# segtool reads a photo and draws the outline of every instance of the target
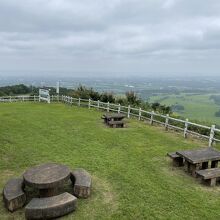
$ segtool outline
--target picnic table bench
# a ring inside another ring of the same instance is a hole
[[[109,121],[108,124],[109,126],[115,128],[120,128],[118,127],[123,128],[124,126],[124,122],[122,121]]]
[[[216,184],[217,177],[218,179],[220,176],[220,168],[210,168],[212,169],[208,169],[196,171],[196,173],[201,179],[202,177],[203,182],[211,186],[215,186]]]
[[[70,194],[66,192],[59,195],[45,198],[33,198],[25,208],[25,215],[26,219],[47,219],[56,218],[67,214],[75,210],[76,208],[76,204],[77,198]]]
[[[167,157],[168,156],[172,159],[173,163],[173,166],[178,167],[180,167],[184,165],[183,160],[183,158],[178,155],[174,152],[170,153],[167,153]]]
[[[214,149],[215,148],[208,147],[210,148],[206,148],[195,150],[178,151],[175,153],[184,159],[185,159],[185,165],[184,163],[185,169],[186,171],[190,173],[194,176],[196,177],[196,171],[206,169],[208,169],[209,162],[211,162],[211,168],[217,168],[218,166],[218,161],[220,161],[220,152]]]
[[[72,182],[74,186],[73,193],[74,191],[74,195],[80,198],[87,198],[89,197],[91,192],[91,188],[92,180],[90,174],[85,170],[81,168],[77,168],[79,169],[75,169],[72,173],[71,171],[71,177],[70,177]]]
[[[10,179],[6,184],[3,190],[3,198],[5,205],[8,210],[12,212],[24,206],[24,205],[26,201],[26,196],[24,191],[23,190],[23,186],[24,186],[22,178],[12,178],[14,179]]]

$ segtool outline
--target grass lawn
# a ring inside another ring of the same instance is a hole
[[[135,120],[129,120],[125,129],[112,129],[105,127],[100,118],[103,113],[93,109],[89,110],[85,108],[71,107],[59,104],[10,103],[0,104],[0,191],[9,178],[19,176],[29,167],[42,163],[51,161],[66,164],[71,168],[82,167],[89,171],[93,179],[93,188],[91,198],[84,200],[78,200],[77,211],[61,219],[121,219],[220,219],[220,186],[209,188],[202,185],[194,178],[184,173],[182,169],[172,167],[170,160],[166,157],[166,153],[181,149],[190,149],[207,144],[194,140],[185,140],[180,134],[165,132],[162,128],[150,126]],[[0,219],[24,219],[24,209],[11,213],[6,210],[0,198]],[[220,146],[216,146],[219,150]]]

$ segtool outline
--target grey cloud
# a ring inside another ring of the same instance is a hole
[[[220,4],[219,0],[206,1],[196,0],[150,0],[146,1],[140,0],[80,0],[46,0],[0,0],[0,65],[2,69],[15,70],[36,69],[62,69],[70,71],[76,69],[86,71],[90,69],[97,70],[128,71],[146,72],[153,71],[159,72],[178,71],[178,64],[180,70],[190,71],[193,63],[192,72],[202,72],[210,68],[210,71],[215,71],[220,67],[216,59],[219,55],[220,45]]]

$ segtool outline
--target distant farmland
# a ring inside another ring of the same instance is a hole
[[[163,95],[153,96],[150,98],[150,102],[159,102],[162,104],[178,106],[181,106],[185,108],[181,109],[183,108],[174,108],[174,112],[175,112],[179,115],[186,117],[186,118],[199,120],[213,124],[217,124],[220,125],[220,117],[215,117],[215,113],[220,110],[220,106],[215,103],[213,99],[209,99],[212,94],[201,95],[189,94],[180,93],[182,94],[176,95]]]

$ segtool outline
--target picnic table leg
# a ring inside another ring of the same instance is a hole
[[[197,173],[196,175],[196,171],[200,169],[200,164],[190,164],[190,170],[193,177],[196,177]]]
[[[173,166],[175,167],[179,167],[184,166],[184,163],[183,158],[179,157],[177,158],[173,158]],[[187,169],[188,169],[188,168],[187,167]],[[186,169],[186,171],[187,171],[187,170]]]
[[[186,162],[185,160],[184,169],[186,172],[190,172],[190,164],[187,160]]]
[[[202,165],[202,169],[208,169],[208,162],[203,162]]]
[[[55,188],[51,188],[47,189],[40,189],[39,192],[41,198],[46,197],[50,197],[56,195],[57,191],[57,189]]]
[[[211,168],[217,168],[218,166],[218,161],[212,161],[211,164]]]
[[[213,179],[208,180],[208,183],[211,187],[216,186],[216,178],[211,178]]]

